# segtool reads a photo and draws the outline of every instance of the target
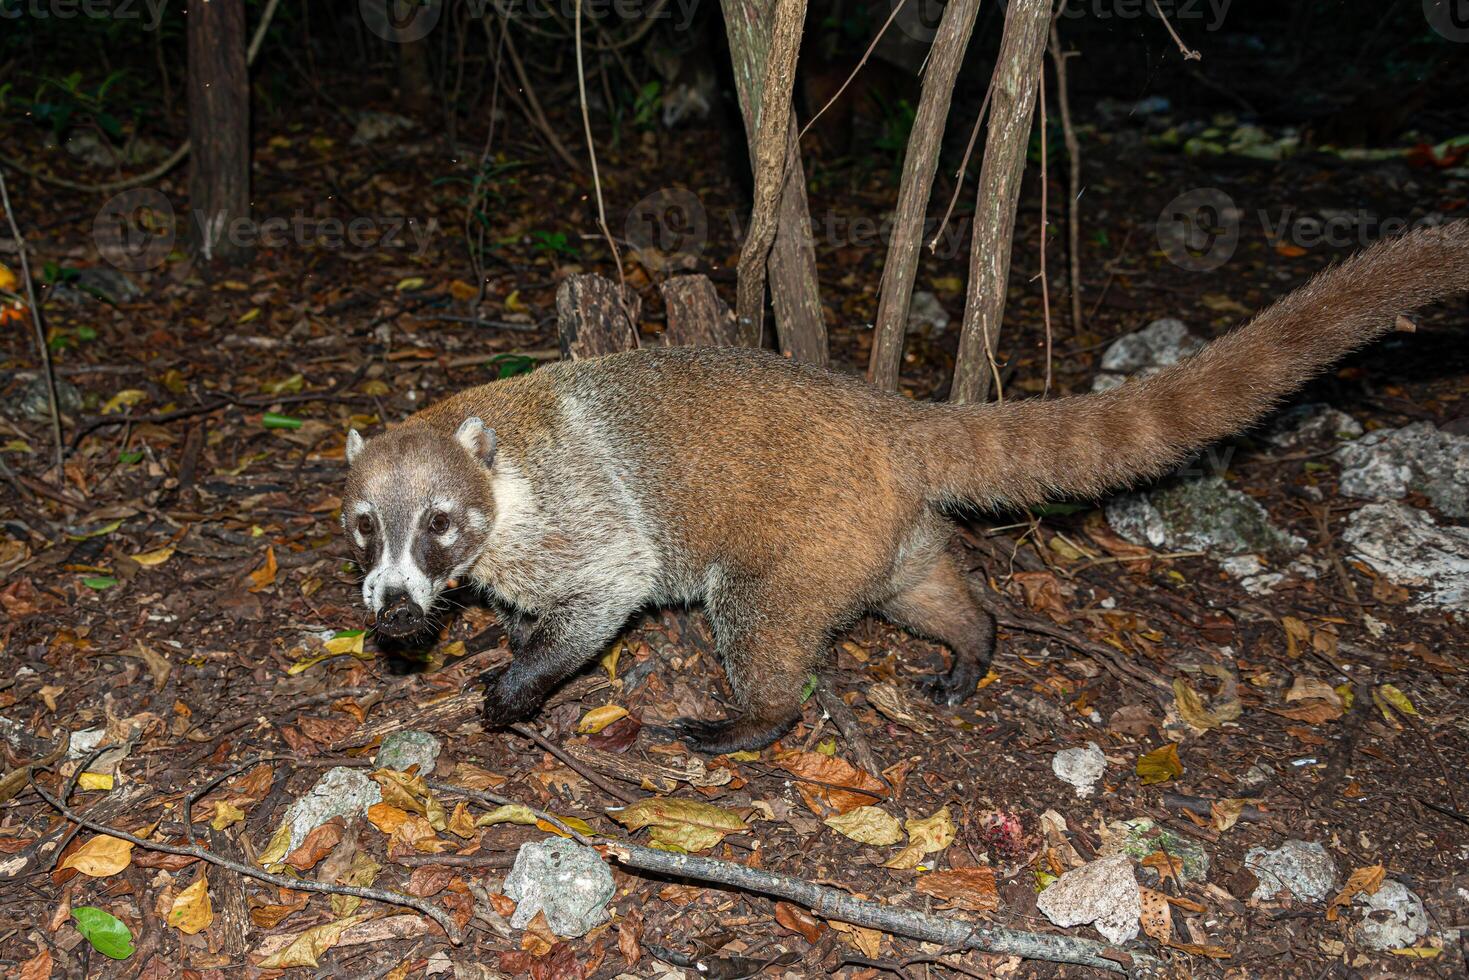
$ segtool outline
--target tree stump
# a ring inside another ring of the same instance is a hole
[[[556,301],[560,350],[563,359],[578,360],[638,348],[637,323],[642,302],[636,293],[598,275],[584,274],[567,278],[558,289]]]
[[[685,275],[672,278],[663,283],[661,288],[666,310],[666,326],[663,335],[663,345],[671,347],[696,346],[737,346],[735,317],[732,312],[719,296],[712,282],[705,275]]]

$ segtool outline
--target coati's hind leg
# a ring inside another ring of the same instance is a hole
[[[958,705],[975,692],[978,682],[987,671],[994,652],[995,624],[991,614],[979,606],[954,557],[942,551],[925,558],[923,564],[902,568],[894,576],[895,594],[877,608],[882,615],[912,632],[949,646],[954,662],[948,674],[928,677],[920,685],[933,700],[948,705]]]
[[[670,727],[696,751],[713,754],[765,747],[789,731],[800,717],[801,693],[812,670],[816,668],[824,655],[828,632],[823,625],[813,622],[808,610],[792,610],[788,591],[775,589],[769,584],[725,582],[707,598],[707,610],[714,628],[717,645],[741,714],[722,720],[677,718]]]

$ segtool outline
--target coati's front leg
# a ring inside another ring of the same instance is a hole
[[[533,619],[521,616],[512,617],[515,627],[510,630],[512,662],[481,675],[485,690],[483,717],[486,728],[500,727],[529,717],[540,707],[555,688],[600,653],[626,623],[631,611],[618,607],[570,604]]]

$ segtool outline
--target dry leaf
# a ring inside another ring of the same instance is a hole
[[[1169,743],[1158,749],[1140,756],[1135,768],[1144,786],[1164,782],[1182,775],[1185,770],[1178,755],[1178,747],[1176,743]]]
[[[648,797],[622,808],[609,811],[614,820],[633,831],[651,827],[651,840],[655,845],[672,846],[688,851],[699,851],[714,847],[726,834],[743,832],[748,828],[743,818],[733,811],[698,801],[666,797]]]
[[[345,820],[338,816],[314,828],[308,833],[299,846],[284,857],[283,862],[301,872],[308,871],[329,854],[341,842],[345,829]]]
[[[85,875],[96,878],[108,877],[116,874],[129,866],[134,845],[130,842],[107,835],[97,835],[88,840],[62,862],[57,870],[72,868]]]
[[[843,939],[868,958],[876,958],[880,955],[883,935],[880,931],[837,921],[830,921],[829,925],[833,930],[841,934]]]
[[[369,776],[380,785],[382,792],[383,802],[424,816],[435,830],[444,830],[447,826],[447,816],[441,804],[429,789],[422,775],[412,775],[387,769],[378,769]]]
[[[927,818],[905,820],[905,827],[910,841],[900,852],[882,866],[894,869],[912,869],[917,867],[925,855],[942,851],[952,843],[957,831],[948,807],[944,806]]]
[[[955,908],[978,912],[995,911],[999,905],[993,868],[985,866],[935,872],[920,877],[915,890],[948,903],[944,908]]]
[[[1355,897],[1360,894],[1371,895],[1376,893],[1383,883],[1385,876],[1385,867],[1380,864],[1355,869],[1343,889],[1329,904],[1326,914],[1327,921],[1336,921],[1340,908],[1349,906]]]
[[[775,921],[786,929],[803,937],[814,946],[819,940],[826,925],[806,910],[790,903],[784,901],[775,903]]]
[[[39,953],[21,963],[16,975],[17,980],[48,980],[53,970],[53,959],[49,949],[42,947]]]
[[[1139,919],[1144,932],[1159,943],[1168,945],[1172,938],[1172,926],[1171,909],[1166,895],[1162,892],[1139,885],[1139,893],[1141,908]]]
[[[377,829],[384,834],[391,835],[408,819],[409,813],[401,808],[385,803],[380,802],[370,806],[367,812],[368,820]]]
[[[319,957],[336,945],[345,929],[368,917],[364,915],[357,915],[316,926],[302,932],[283,949],[267,957],[257,964],[262,969],[288,969],[294,967],[315,967],[319,965]]]
[[[475,824],[473,819],[470,815],[467,806],[463,801],[456,805],[446,824],[446,830],[466,840],[475,837]]]
[[[222,800],[215,803],[210,826],[217,831],[221,831],[231,825],[244,819],[245,815],[244,811],[228,802]]]
[[[1244,798],[1226,798],[1211,803],[1211,814],[1215,829],[1222,833],[1232,828],[1238,820],[1247,802]]]
[[[278,568],[273,546],[268,546],[265,562],[248,576],[251,584],[247,590],[252,593],[258,592],[273,585],[276,579]]]
[[[172,544],[150,551],[135,553],[130,557],[133,561],[145,567],[153,567],[163,563],[173,556],[175,548]]]
[[[798,782],[796,788],[808,807],[820,817],[828,816],[833,811],[845,813],[860,806],[871,805],[885,798],[887,794],[881,782],[874,776],[837,757],[799,750],[790,750],[777,753],[774,760],[777,765],[796,776],[817,782]],[[843,787],[871,792],[854,792],[830,787]]]
[[[188,935],[194,935],[209,927],[213,919],[213,911],[208,889],[207,875],[200,873],[194,882],[182,891],[175,897],[167,917],[168,924]]]
[[[904,836],[898,820],[882,808],[875,806],[860,806],[845,813],[829,817],[824,821],[825,825],[858,842],[875,846],[889,846],[900,842]]]
[[[1344,713],[1338,696],[1336,703],[1320,700],[1302,701],[1296,707],[1283,709],[1266,709],[1277,715],[1294,720],[1315,724],[1338,719]]]
[[[601,731],[614,722],[622,718],[627,717],[629,713],[627,709],[618,705],[608,704],[593,709],[585,713],[579,722],[576,730],[580,734],[595,734]]]
[[[1331,684],[1321,679],[1302,675],[1298,675],[1294,679],[1291,687],[1285,695],[1285,701],[1294,702],[1311,699],[1320,699],[1341,707],[1342,699]]]
[[[877,711],[889,719],[905,726],[917,733],[923,734],[929,731],[929,727],[913,715],[904,696],[894,684],[885,681],[871,684],[864,693],[867,699]]]
[[[291,892],[297,897],[292,904],[268,904],[256,906],[250,909],[250,917],[253,924],[263,930],[269,930],[274,928],[281,922],[291,915],[305,908],[309,900],[309,894],[302,892]]]
[[[474,827],[490,826],[501,823],[510,823],[529,826],[534,826],[538,819],[533,811],[528,807],[522,804],[503,804],[475,819]]]

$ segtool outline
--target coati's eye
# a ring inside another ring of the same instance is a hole
[[[450,526],[450,520],[447,514],[442,511],[437,511],[430,517],[429,526],[430,532],[436,535],[441,535],[447,532]]]
[[[374,523],[372,518],[369,514],[363,513],[357,517],[357,529],[360,535],[364,537],[371,536],[374,530]]]

